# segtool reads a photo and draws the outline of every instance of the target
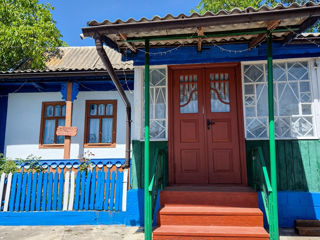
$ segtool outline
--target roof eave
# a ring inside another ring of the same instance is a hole
[[[126,23],[94,26],[91,26],[82,28],[83,35],[86,37],[95,37],[95,34],[104,35],[111,34],[126,33],[143,32],[153,30],[178,29],[181,28],[196,27],[203,26],[201,27],[220,25],[247,23],[261,21],[281,20],[284,19],[301,17],[302,18],[318,18],[320,15],[320,5],[315,6],[311,6],[298,8],[286,9],[282,9],[273,11],[244,13],[229,15],[219,15],[204,17],[194,18],[176,19],[156,21],[144,22]]]

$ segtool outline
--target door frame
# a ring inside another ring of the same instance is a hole
[[[193,69],[203,69],[217,67],[229,67],[235,69],[236,93],[236,102],[238,122],[238,130],[240,155],[241,177],[241,185],[247,186],[247,175],[246,152],[245,144],[244,123],[243,105],[242,88],[242,78],[241,65],[240,61],[235,63],[224,63],[196,64],[174,65],[168,65],[168,154],[168,163],[169,185],[174,185],[175,183],[174,145],[173,139],[174,139],[173,123],[174,123],[173,115],[174,117],[174,110],[173,105],[169,103],[173,103],[173,74],[174,70]]]

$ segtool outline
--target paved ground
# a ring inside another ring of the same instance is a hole
[[[113,226],[107,226],[103,225],[97,226],[88,226],[83,226],[22,226],[16,227],[0,226],[0,240],[121,240],[123,239],[128,240],[143,240],[143,229],[137,227]],[[281,240],[320,240],[320,237],[303,237],[295,236],[294,231],[290,229],[281,229]]]

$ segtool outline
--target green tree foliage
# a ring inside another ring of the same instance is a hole
[[[191,12],[197,12],[201,14],[203,14],[208,11],[212,11],[212,12],[216,13],[221,10],[231,10],[234,8],[244,9],[248,7],[252,7],[257,9],[263,5],[267,5],[271,7],[273,7],[280,3],[281,3],[287,6],[295,2],[301,5],[303,5],[310,1],[306,0],[200,0],[199,4],[195,7],[197,8],[191,10]],[[314,0],[311,2],[320,3],[320,0]]]
[[[29,68],[34,69],[43,69],[45,66],[44,62],[51,54],[55,53],[58,46],[64,45],[64,43],[61,39],[62,36],[59,31],[55,26],[56,22],[52,18],[51,10],[54,8],[49,4],[39,4],[37,0],[0,0],[0,70],[5,71],[15,68],[23,63]]]

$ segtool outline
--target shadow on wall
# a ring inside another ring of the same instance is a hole
[[[294,219],[320,219],[320,140],[276,140],[277,162],[278,199],[279,227],[294,227]],[[265,160],[269,170],[269,148],[268,141],[264,140],[260,140],[258,141],[246,141],[247,155],[248,181],[250,186],[253,186],[252,171],[252,159],[249,158],[248,153],[254,147],[261,146],[264,154]],[[259,200],[260,209],[263,209],[263,203],[260,195]]]

